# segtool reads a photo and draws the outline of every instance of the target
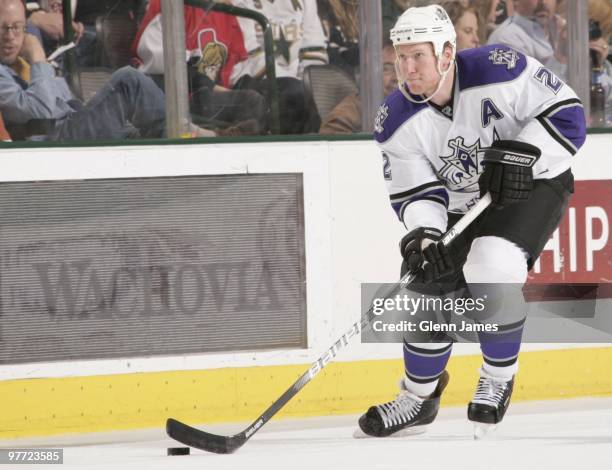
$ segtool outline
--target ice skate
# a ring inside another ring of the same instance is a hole
[[[495,430],[497,426],[502,420],[508,407],[513,390],[514,378],[507,380],[491,376],[481,369],[480,372],[480,377],[475,394],[468,407],[468,419],[474,423],[474,439],[478,440],[483,438]]]
[[[359,420],[359,427],[365,435],[374,437],[403,436],[425,432],[425,425],[429,424],[434,421],[439,409],[441,395],[449,380],[448,374],[445,370],[440,377],[436,389],[429,397],[420,397],[405,389],[404,380],[400,381],[400,392],[395,400],[387,403],[371,407]],[[355,437],[367,437],[356,432]]]

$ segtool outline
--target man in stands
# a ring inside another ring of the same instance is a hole
[[[233,5],[261,12],[269,21],[273,32],[276,71],[276,84],[279,96],[280,122],[280,134],[298,134],[318,132],[321,122],[311,97],[305,88],[301,79],[304,68],[310,65],[319,65],[328,63],[324,31],[318,13],[316,0],[278,0],[273,2],[256,0],[234,0]],[[236,87],[255,90],[264,95],[269,103],[268,88],[265,63],[263,31],[259,25],[249,18],[239,18],[249,56],[248,65],[241,70],[241,79]]]
[[[238,133],[259,133],[264,122],[266,109],[264,98],[255,91],[233,89],[241,70],[246,64],[248,58],[241,29],[235,17],[215,11],[209,11],[191,6],[184,6],[185,32],[185,44],[189,60],[194,66],[189,68],[191,98],[190,107],[193,113],[215,122],[222,128],[238,127]],[[132,52],[140,64],[139,70],[147,74],[160,75],[164,74],[164,64],[160,0],[151,0],[132,45]]]
[[[321,127],[319,132],[324,135],[343,134],[349,134],[360,132],[362,127],[362,115],[361,100],[358,94],[352,94],[347,96],[338,103],[327,116],[323,116]],[[383,82],[382,84],[384,97],[388,96],[397,89],[397,77],[395,67],[395,50],[391,42],[384,45],[382,52],[383,66]]]
[[[39,0],[39,9],[32,11],[28,17],[28,24],[30,27],[38,30],[36,34],[42,44],[47,56],[51,55],[61,44],[64,35],[63,4],[62,0]],[[78,66],[94,66],[96,53],[95,49],[96,35],[95,30],[91,27],[87,29],[83,23],[73,20],[72,23],[74,34],[74,41],[76,44],[76,58]],[[71,4],[73,16],[77,6],[77,0],[72,0]],[[63,57],[61,56],[55,61],[60,63]]]
[[[554,71],[557,71],[557,62],[563,60],[561,56],[563,52],[563,32],[565,27],[564,20],[556,14],[557,0],[517,0],[514,4],[514,14],[510,16],[492,32],[488,39],[488,44],[505,44],[520,52],[533,57]]]
[[[0,109],[7,126],[22,125],[33,119],[50,119],[56,121],[48,137],[54,140],[120,139],[133,135],[136,129],[140,136],[161,137],[165,126],[165,105],[163,92],[148,78],[134,69],[126,67],[115,72],[107,84],[85,105],[74,98],[64,79],[55,77],[54,70],[46,61],[44,50],[37,38],[25,32],[26,16],[24,3],[20,0],[0,0]]]

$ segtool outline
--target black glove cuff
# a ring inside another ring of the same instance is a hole
[[[409,244],[411,245],[415,245],[415,241],[419,254],[421,251],[421,244],[424,239],[429,239],[435,241],[440,240],[443,235],[441,231],[435,228],[431,227],[419,227],[414,229],[408,233],[401,239],[400,244],[400,251],[403,257]]]

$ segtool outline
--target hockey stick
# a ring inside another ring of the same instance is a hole
[[[235,435],[227,436],[213,434],[195,428],[171,418],[167,419],[166,428],[167,434],[172,438],[186,445],[206,451],[222,454],[232,453],[243,445],[290,400],[330,362],[334,359],[340,349],[348,344],[349,339],[358,335],[376,316],[372,305],[362,317],[361,321],[355,322],[349,330],[345,333],[293,384],[252,423],[243,431]],[[442,242],[447,245],[466,229],[491,203],[491,196],[487,192],[442,238]],[[394,296],[414,280],[415,275],[411,273],[406,273],[399,282],[389,289],[383,297],[388,298]]]

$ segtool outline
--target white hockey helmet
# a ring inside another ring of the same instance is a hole
[[[453,25],[446,11],[439,5],[431,5],[424,7],[415,7],[407,9],[398,19],[395,25],[390,32],[390,37],[394,46],[427,42],[432,42],[435,55],[439,58],[442,54],[446,43],[450,43],[453,49],[453,57],[454,59],[456,48],[456,33]]]

